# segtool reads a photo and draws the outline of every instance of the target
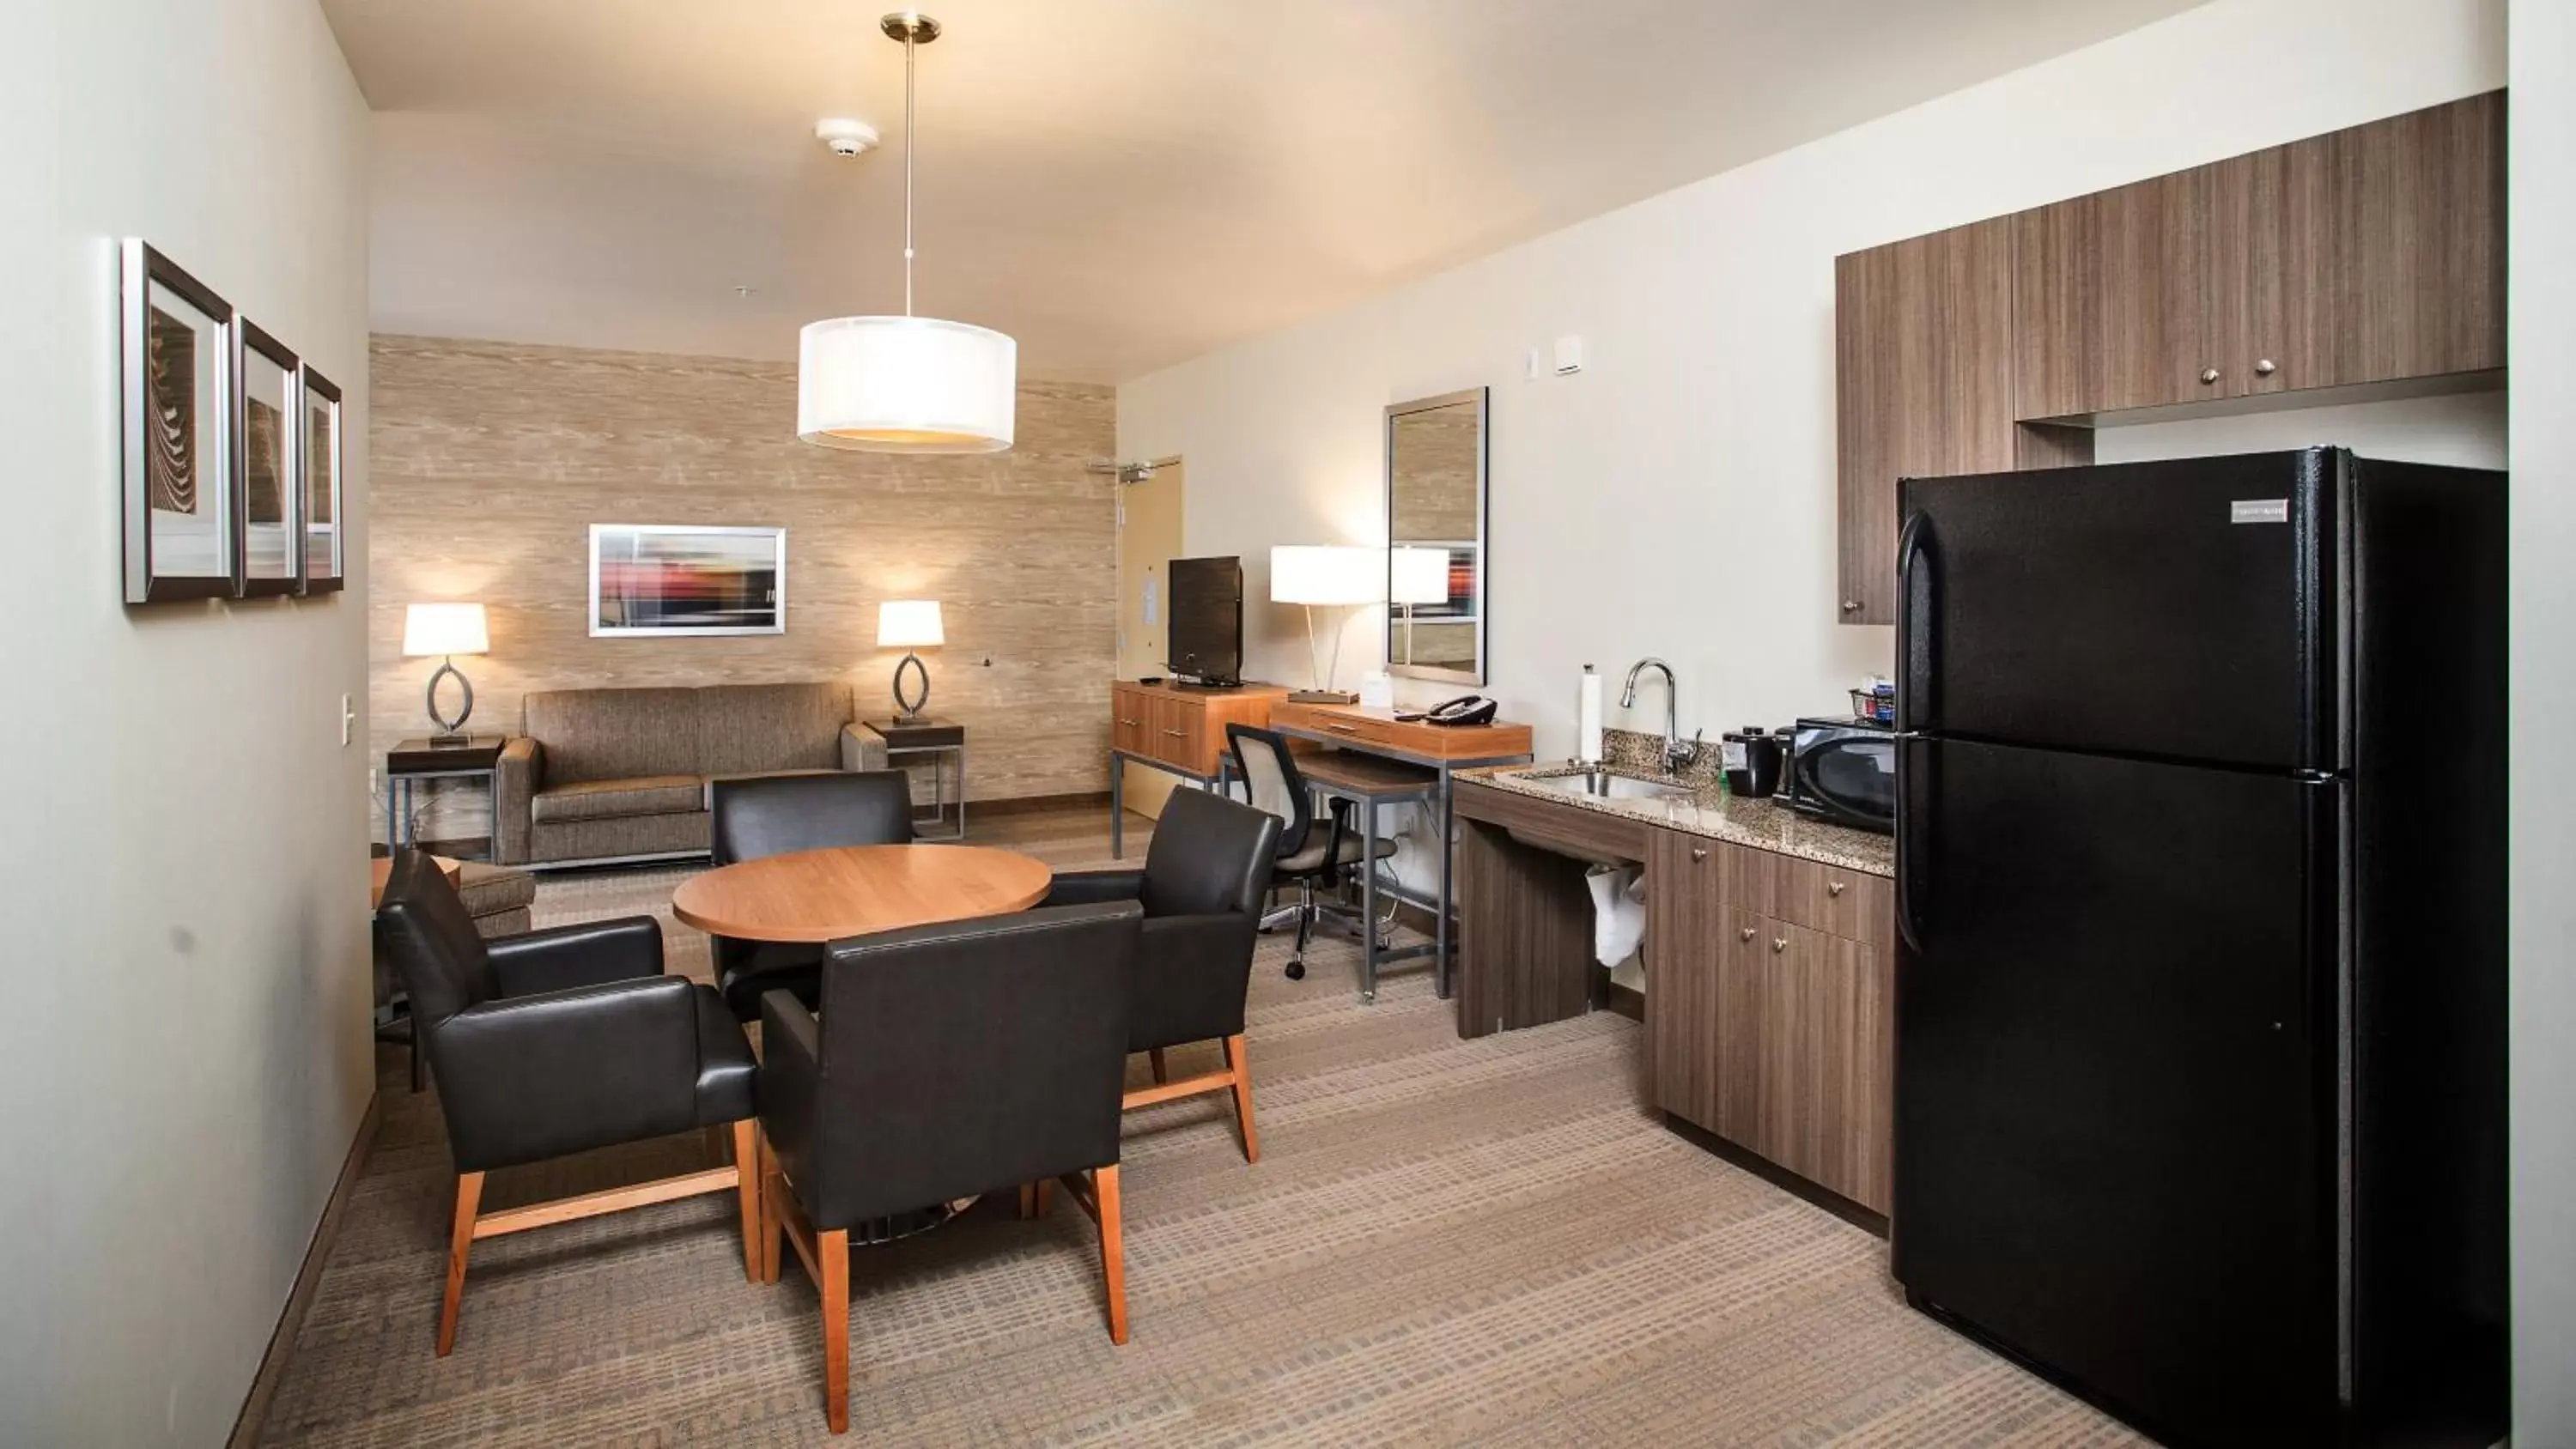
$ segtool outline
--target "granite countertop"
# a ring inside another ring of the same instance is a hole
[[[1616,773],[1690,786],[1692,795],[1665,799],[1603,798],[1569,793],[1537,784],[1537,780],[1583,773],[1586,767],[1566,763],[1537,766],[1502,766],[1460,771],[1458,777],[1577,809],[1616,815],[1667,828],[1879,876],[1893,876],[1893,838],[1816,820],[1763,799],[1738,798],[1724,793],[1713,776],[1674,778],[1618,760],[1616,749],[1607,765]]]

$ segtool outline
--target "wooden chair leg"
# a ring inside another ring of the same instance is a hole
[[[1148,1051],[1152,1079],[1157,1084],[1168,1083],[1168,1072],[1165,1051],[1161,1048],[1155,1048]]]
[[[1223,1038],[1224,1053],[1232,1079],[1232,1094],[1241,1133],[1243,1151],[1248,1163],[1258,1163],[1259,1153],[1255,1126],[1253,1095],[1248,1066],[1248,1051],[1244,1034],[1234,1034]]]
[[[1019,1188],[1017,1213],[1020,1220],[1029,1220],[1035,1218],[1035,1183],[1024,1183]]]
[[[732,1152],[738,1178],[737,1188],[747,1279],[754,1282],[762,1281],[763,1251],[759,1234],[763,1220],[761,1204],[761,1182],[763,1171],[759,1141],[759,1127],[757,1118],[747,1118],[732,1124]]]
[[[1051,1208],[1051,1195],[1053,1187],[1053,1180],[1049,1179],[1037,1182],[1034,1186],[1034,1216],[1042,1219],[1049,1215]]]
[[[1123,1345],[1128,1341],[1128,1332],[1118,1167],[1111,1165],[1097,1168],[1093,1174],[1093,1188],[1098,1210],[1102,1257],[1110,1333],[1113,1343]]]
[[[760,1221],[758,1243],[760,1282],[773,1285],[780,1281],[782,1266],[783,1205],[785,1200],[785,1185],[773,1151],[762,1133],[758,1142],[761,1183],[759,1198]]]
[[[849,1317],[848,1236],[846,1229],[817,1233],[816,1248],[822,1267],[821,1301],[826,1359],[827,1424],[832,1434],[846,1433],[848,1426]]]
[[[436,1342],[436,1354],[443,1358],[451,1353],[456,1332],[461,1296],[484,1177],[482,1172],[458,1174],[450,1246],[441,1315]]]

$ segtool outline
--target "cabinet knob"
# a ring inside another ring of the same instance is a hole
[[[1705,847],[1692,847],[1691,852],[1691,859],[1695,862],[1704,861],[1709,853]]]
[[[1830,897],[1839,898],[1847,888],[1847,883],[1839,880],[1828,882],[1828,892]]]
[[[1775,954],[1783,953],[1789,943],[1787,938],[1774,938],[1772,942],[1772,948]]]
[[[1847,613],[1859,612],[1863,607],[1862,601],[1851,599],[1841,601],[1840,608],[1842,612]]]
[[[2259,376],[2271,376],[2276,370],[2276,364],[2270,359],[2266,358],[2258,360],[2254,367],[2255,373]]]
[[[2200,374],[2200,381],[2205,384],[2213,384],[2219,381],[2222,374],[2218,368],[2212,367],[2205,367]]]
[[[1756,933],[1755,928],[1751,927],[1740,928],[1740,939],[1750,941]]]

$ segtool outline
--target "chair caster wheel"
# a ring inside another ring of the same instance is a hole
[[[1376,999],[1376,991],[1364,991],[1360,993],[1361,1005],[1373,1005]]]
[[[1287,979],[1294,980],[1303,980],[1306,974],[1306,968],[1302,960],[1293,959],[1284,967],[1284,973]]]

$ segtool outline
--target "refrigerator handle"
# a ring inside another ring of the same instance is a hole
[[[1915,825],[1922,812],[1915,804],[1915,785],[1923,770],[1913,762],[1926,742],[1910,736],[1900,735],[1896,742],[1897,785],[1896,822],[1897,847],[1894,876],[1896,925],[1904,946],[1919,957],[1923,952],[1912,902],[1911,878],[1921,861],[1920,851],[1910,848]]]
[[[1918,633],[1915,605],[1916,581],[1919,571],[1928,609],[1933,581],[1928,567],[1918,571],[1915,565],[1918,555],[1927,555],[1928,514],[1917,512],[1906,518],[1900,535],[1897,566],[1899,590],[1898,606],[1899,660],[1896,728],[1901,731],[1929,727],[1933,699],[1931,682],[1937,661],[1929,628],[1929,614]]]

